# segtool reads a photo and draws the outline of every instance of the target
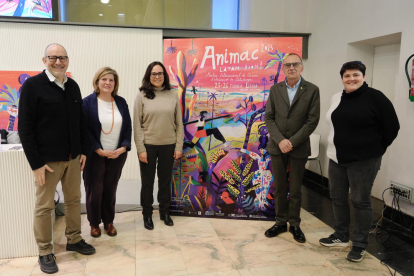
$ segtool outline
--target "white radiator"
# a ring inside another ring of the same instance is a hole
[[[33,232],[33,216],[35,201],[35,183],[33,173],[28,163],[23,151],[0,151],[0,259],[9,258],[34,256],[38,255],[38,251]]]

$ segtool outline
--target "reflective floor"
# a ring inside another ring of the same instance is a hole
[[[125,275],[281,275],[285,276],[316,275],[346,275],[367,276],[390,275],[386,267],[382,265],[378,259],[370,254],[366,254],[362,263],[352,263],[345,259],[349,249],[328,248],[320,245],[318,240],[332,233],[332,228],[321,220],[332,220],[330,203],[316,193],[304,187],[304,209],[301,214],[302,220],[301,226],[308,241],[303,244],[296,243],[289,231],[274,238],[266,238],[263,233],[274,223],[257,221],[178,217],[173,217],[175,225],[171,227],[165,226],[159,219],[157,210],[154,214],[155,229],[151,231],[144,229],[141,212],[129,212],[117,214],[114,222],[119,234],[115,237],[108,237],[104,231],[101,237],[93,238],[89,235],[90,227],[85,215],[82,215],[82,231],[84,239],[96,247],[97,254],[85,256],[65,250],[66,240],[64,234],[65,224],[63,216],[58,218],[54,230],[55,252],[59,269],[58,275],[87,275],[91,276],[100,275],[120,276]],[[36,257],[0,260],[0,275],[44,275],[39,268]]]
[[[409,241],[404,241],[394,236],[389,237],[388,235],[377,237],[370,235],[370,242],[367,251],[379,260],[381,260],[391,268],[393,274],[395,270],[405,276],[414,275],[414,243]],[[331,202],[329,198],[329,191],[321,188],[314,183],[305,179],[302,191],[303,200],[302,203],[302,208],[331,227],[333,227],[334,221],[334,217]],[[384,206],[382,201],[372,197],[373,209],[374,210],[373,219],[375,220],[381,217],[381,213]],[[354,226],[354,212],[351,204],[351,233]],[[385,247],[382,243],[386,240]]]

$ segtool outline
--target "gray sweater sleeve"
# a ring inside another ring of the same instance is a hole
[[[184,130],[183,126],[181,109],[180,102],[177,94],[176,108],[175,110],[175,114],[176,134],[176,139],[177,137],[175,151],[183,151]]]
[[[143,94],[140,92],[138,92],[135,100],[134,107],[134,117],[133,123],[134,133],[134,139],[138,153],[141,153],[146,151],[146,149],[144,145],[144,131],[142,127],[143,111]]]

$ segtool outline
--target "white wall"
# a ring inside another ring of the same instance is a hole
[[[398,69],[399,65],[400,49],[401,43],[375,47],[374,52],[374,63],[372,69],[372,81],[369,85],[381,91],[393,102],[395,97],[395,88]],[[390,186],[389,164],[390,160],[389,156],[391,151],[387,151],[383,157],[384,162],[383,162],[380,170],[376,178],[372,191],[372,195],[380,199],[384,190]]]
[[[162,30],[118,28],[56,25],[44,24],[32,24],[0,22],[0,31],[3,41],[0,45],[0,70],[40,71],[44,69],[42,59],[45,47],[51,43],[59,43],[67,49],[70,61],[68,71],[72,73],[72,78],[79,84],[84,98],[93,92],[92,82],[93,76],[98,69],[104,66],[109,66],[117,70],[120,80],[119,95],[125,98],[132,114],[134,100],[148,64],[155,60],[162,60]],[[140,179],[139,168],[134,142],[132,141],[133,147],[129,154],[121,179]]]
[[[414,188],[414,171],[411,166],[414,162],[414,104],[408,100],[408,83],[406,79],[404,65],[407,58],[414,53],[414,17],[411,13],[414,9],[414,1],[410,0],[387,1],[383,0],[350,0],[346,1],[332,0],[297,0],[292,2],[293,6],[282,11],[276,10],[276,6],[283,7],[288,1],[262,0],[258,1],[242,0],[242,8],[251,4],[252,8],[250,19],[247,15],[243,18],[251,22],[242,22],[239,26],[254,30],[282,31],[299,32],[310,32],[309,47],[309,58],[306,62],[304,76],[310,81],[318,85],[321,91],[321,111],[322,119],[316,131],[322,135],[322,156],[324,175],[327,176],[328,161],[325,156],[328,127],[323,118],[327,111],[330,97],[342,89],[339,73],[341,65],[346,61],[353,59],[360,59],[362,53],[360,47],[365,47],[366,54],[362,61],[372,68],[373,60],[370,56],[370,47],[350,43],[402,32],[399,65],[396,71],[396,81],[393,102],[400,121],[401,129],[397,138],[388,150],[389,158],[383,161],[388,163],[387,179],[393,180]],[[283,29],[276,25],[278,19],[270,17],[273,11],[275,16],[285,12],[289,14],[283,16],[291,20],[282,20]],[[414,215],[414,206],[401,201],[401,209],[410,215]],[[314,171],[319,172],[315,167]]]
[[[308,32],[308,27],[307,20],[309,15],[308,10],[309,1],[297,0],[240,0],[240,15],[239,26],[240,30],[253,30],[260,31],[283,32],[301,32],[305,33]]]

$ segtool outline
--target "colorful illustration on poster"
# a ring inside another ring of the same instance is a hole
[[[24,17],[37,18],[53,18],[52,5],[52,0],[0,0],[0,16]]]
[[[0,71],[0,129],[5,129],[9,131],[17,131],[18,121],[18,111],[19,105],[20,91],[21,87],[26,80],[30,77],[36,75],[40,73],[39,71]],[[66,75],[70,77],[70,73],[67,72]]]
[[[283,59],[291,53],[302,54],[302,38],[266,38],[177,39],[164,39],[164,63],[170,76],[170,80],[180,99],[185,136],[183,157],[175,163],[173,172],[171,213],[177,215],[268,220],[274,220],[273,181],[270,156],[266,149],[269,138],[264,119],[265,106],[271,85],[285,79],[282,69]]]

